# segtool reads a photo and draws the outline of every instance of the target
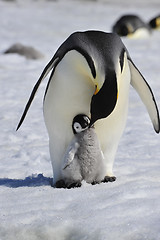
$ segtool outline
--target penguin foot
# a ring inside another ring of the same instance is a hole
[[[62,180],[57,181],[55,185],[56,188],[66,188],[66,184],[65,184],[64,180],[60,179]]]
[[[81,185],[82,185],[80,181],[76,182],[74,182],[67,184],[66,188],[67,186],[67,190],[68,189],[81,187]]]
[[[105,176],[105,178],[101,181],[104,183],[108,182],[112,182],[116,181],[116,177],[114,176]]]
[[[65,181],[61,179],[62,180],[57,181],[55,185],[56,188],[65,188],[69,189],[74,188],[81,187],[81,185],[82,185],[80,181],[76,182],[73,182],[65,183]]]
[[[101,183],[97,181],[94,181],[90,184],[95,185]]]

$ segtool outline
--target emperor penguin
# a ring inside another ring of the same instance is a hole
[[[114,25],[113,24],[112,31],[116,33],[120,36],[123,37],[123,36],[133,38],[142,38],[150,36],[151,30],[148,24],[145,23],[139,16],[130,14],[128,15],[124,15],[118,19]]]
[[[99,183],[103,181],[105,177],[105,172],[104,157],[93,125],[89,127],[90,123],[90,119],[86,115],[82,114],[78,114],[78,115],[74,117],[72,124],[72,128],[74,135],[74,137],[68,147],[65,153],[62,168],[62,178],[64,181],[67,188],[81,186],[82,179],[89,183],[93,183],[91,184]]]
[[[149,21],[149,25],[152,29],[156,30],[160,30],[160,15],[157,15],[157,16],[153,18]]]
[[[126,123],[128,108],[129,90],[130,84],[135,88],[147,109],[155,130],[158,134],[160,129],[158,108],[152,90],[138,69],[133,62],[126,48],[117,34],[91,30],[83,32],[74,32],[64,41],[43,71],[39,79],[33,89],[30,97],[27,103],[17,128],[18,129],[22,123],[40,84],[51,70],[51,74],[45,91],[43,108],[44,114],[44,118],[49,137],[49,143],[50,155],[53,168],[53,185],[62,178],[61,168],[64,154],[69,144],[74,136],[71,126],[73,118],[78,114],[82,113],[90,117],[90,126],[94,125],[97,136],[104,156],[105,166],[105,174],[107,181],[114,178],[113,169],[113,165],[118,145]]]

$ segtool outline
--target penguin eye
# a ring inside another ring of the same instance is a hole
[[[74,125],[74,129],[76,133],[78,133],[82,131],[82,129],[81,125],[77,122],[75,122]]]

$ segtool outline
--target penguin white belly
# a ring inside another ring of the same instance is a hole
[[[131,38],[135,39],[144,38],[148,38],[150,35],[150,33],[148,29],[144,27],[145,28],[140,28],[136,30],[133,34],[129,34],[128,37]]]
[[[121,73],[119,69],[119,74],[117,75],[118,83],[118,98],[117,103],[113,111],[107,118],[99,120],[95,123],[95,129],[98,137],[101,144],[101,147],[104,154],[105,161],[106,167],[106,176],[113,176],[113,172],[112,171],[114,160],[118,145],[126,123],[128,110],[129,90],[130,85],[131,77],[130,71],[127,59],[125,56],[124,67],[122,73]]]
[[[51,80],[45,97],[44,104],[44,117],[49,136],[49,142],[50,154],[53,167],[54,177],[54,183],[61,178],[61,162],[65,151],[73,136],[72,129],[72,121],[75,116],[80,113],[83,113],[89,116],[90,114],[90,106],[91,98],[95,91],[95,87],[91,79],[92,77],[90,69],[84,57],[74,50],[67,53],[63,58],[56,68],[53,76]]]

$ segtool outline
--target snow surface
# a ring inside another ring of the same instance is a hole
[[[119,146],[114,167],[114,171],[117,178],[116,182],[92,186],[83,182],[83,187],[76,189],[55,189],[50,186],[52,171],[48,148],[48,137],[43,120],[42,105],[44,91],[47,81],[43,82],[27,116],[22,126],[17,133],[15,130],[33,86],[37,80],[44,67],[61,43],[74,31],[80,30],[95,29],[106,31],[110,31],[113,24],[120,15],[126,13],[136,13],[146,21],[159,14],[160,4],[159,0],[149,1],[131,1],[125,0],[117,1],[41,1],[26,1],[18,0],[16,1],[0,1],[0,37],[1,41],[0,50],[0,124],[1,131],[0,138],[0,240],[37,240],[41,239],[46,240],[118,240],[160,240],[160,232],[160,136],[155,133],[148,115],[138,96],[132,88],[130,92],[130,101],[127,125]],[[154,91],[158,106],[160,109],[160,32],[155,31],[148,39],[123,39],[135,63],[141,71]],[[32,46],[44,53],[46,58],[39,60],[29,60],[15,54],[6,56],[2,54],[9,46],[17,42]]]

